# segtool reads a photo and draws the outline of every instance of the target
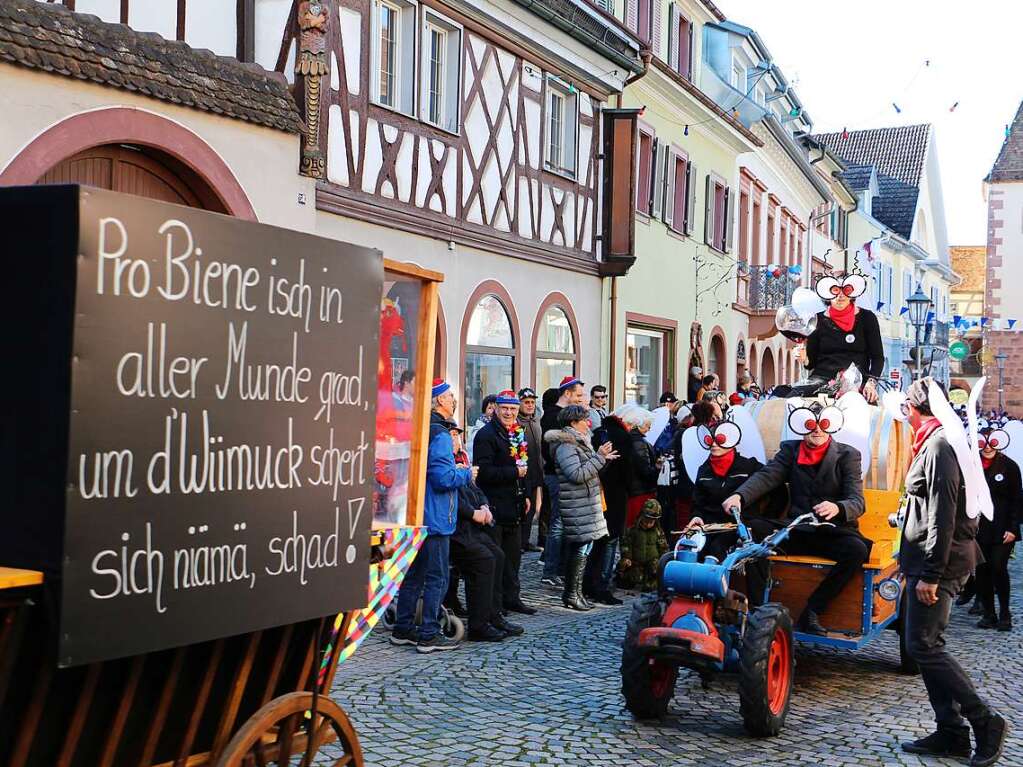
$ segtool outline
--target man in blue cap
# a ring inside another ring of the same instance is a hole
[[[424,512],[424,523],[428,533],[404,580],[398,596],[396,624],[390,640],[394,645],[413,645],[422,653],[455,649],[461,645],[441,634],[438,618],[442,600],[448,588],[450,538],[457,526],[458,508],[458,489],[467,485],[477,475],[477,469],[456,466],[449,422],[453,417],[457,403],[450,385],[441,379],[435,379],[432,389],[430,432],[428,451]],[[421,595],[423,600],[422,622],[417,634],[414,627],[416,605]]]

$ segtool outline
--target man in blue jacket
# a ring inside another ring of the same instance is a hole
[[[476,477],[477,467],[458,467],[454,460],[453,444],[447,424],[454,414],[457,402],[449,383],[437,378],[432,387],[432,405],[425,494],[424,523],[427,528],[427,537],[409,569],[398,596],[396,624],[390,640],[394,645],[415,645],[418,652],[426,653],[435,651],[456,649],[461,644],[441,634],[438,618],[442,600],[447,590],[449,573],[449,542],[456,528],[458,508],[458,490]],[[423,600],[422,622],[417,635],[414,625],[417,602],[421,595]]]

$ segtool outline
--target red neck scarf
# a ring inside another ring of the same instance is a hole
[[[915,457],[922,448],[924,443],[933,432],[942,426],[940,422],[936,417],[931,416],[922,422],[921,426],[914,434],[914,438],[912,448],[912,456]]]
[[[830,436],[827,441],[818,447],[809,447],[805,441],[801,442],[797,462],[801,465],[818,465],[823,459],[827,451],[831,444]]]
[[[856,308],[854,303],[850,302],[844,310],[839,310],[832,306],[828,308],[828,316],[838,327],[847,333],[851,331],[855,323]]]
[[[984,457],[986,456],[981,455],[981,459],[982,465],[985,470],[989,469],[997,456],[993,456],[990,458]]]
[[[725,477],[733,464],[735,459],[736,450],[732,449],[721,455],[710,455],[709,460],[712,470],[718,477]]]

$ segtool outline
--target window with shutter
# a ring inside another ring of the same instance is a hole
[[[698,173],[696,165],[691,160],[687,160],[685,170],[685,176],[686,180],[685,187],[685,218],[683,222],[683,230],[686,235],[692,235],[695,227],[696,185],[698,177]]]
[[[653,217],[658,218],[662,217],[663,208],[665,196],[665,190],[667,175],[667,167],[669,156],[669,148],[655,141],[655,145],[657,145],[656,156],[656,172],[653,186],[652,201],[652,209],[651,213]]]
[[[711,176],[707,174],[705,182],[705,223],[704,240],[706,244],[713,246],[714,244],[715,220],[714,222],[715,206],[714,184]]]
[[[639,135],[637,159],[637,174],[635,206],[638,211],[647,214],[650,208],[650,195],[652,179],[652,154],[654,143],[654,137],[649,133],[641,130]]]
[[[648,192],[649,197],[645,212],[649,215],[654,215],[655,199],[655,188],[658,176],[657,169],[658,149],[659,143],[658,138],[654,136],[649,161],[651,163],[650,176],[650,180]]]
[[[751,255],[751,264],[760,264],[762,230],[761,232],[762,208],[758,195],[753,199],[752,214]]]
[[[767,215],[766,238],[766,264],[770,265],[774,263],[775,244],[775,221],[774,208],[770,207]]]
[[[727,253],[731,253],[733,246],[734,222],[735,203],[734,196],[730,187],[722,187],[721,190],[723,214],[722,221],[723,230],[719,241],[721,250]]]
[[[636,157],[638,140],[637,121],[638,110],[604,110],[603,202],[602,207],[603,224],[601,242],[602,257],[601,270],[603,274],[624,274],[634,260],[634,215],[636,172]]]
[[[638,31],[638,0],[625,0],[625,21],[627,28],[634,32]]]
[[[680,16],[677,3],[671,2],[669,5],[669,14],[667,64],[673,69],[679,70],[679,60],[678,56],[679,50],[679,20]]]
[[[654,0],[635,0],[637,8],[636,17],[636,27],[637,33],[640,39],[645,42],[651,42],[652,38],[651,31],[652,31],[653,9],[652,7]],[[658,4],[661,1],[657,0]]]
[[[665,215],[664,221],[674,232],[685,233],[685,222],[687,206],[686,192],[687,174],[687,158],[683,153],[674,150],[669,156],[666,190]]]
[[[654,55],[664,60],[664,53],[662,50],[662,0],[652,0],[651,23],[651,47]]]
[[[692,22],[684,17],[680,17],[676,24],[678,44],[678,60],[675,68],[684,77],[691,80],[692,76],[694,27]]]

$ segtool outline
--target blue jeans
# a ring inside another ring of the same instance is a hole
[[[422,621],[418,634],[419,640],[429,640],[440,632],[439,615],[442,600],[448,588],[449,572],[449,550],[450,536],[430,534],[426,537],[401,586],[398,597],[395,632],[406,634],[412,631],[419,597],[423,597]]]
[[[548,532],[544,552],[544,568],[542,578],[553,578],[560,575],[562,569],[563,549],[563,527],[559,505],[559,481],[556,474],[545,474],[544,481],[549,511],[548,520]]]

